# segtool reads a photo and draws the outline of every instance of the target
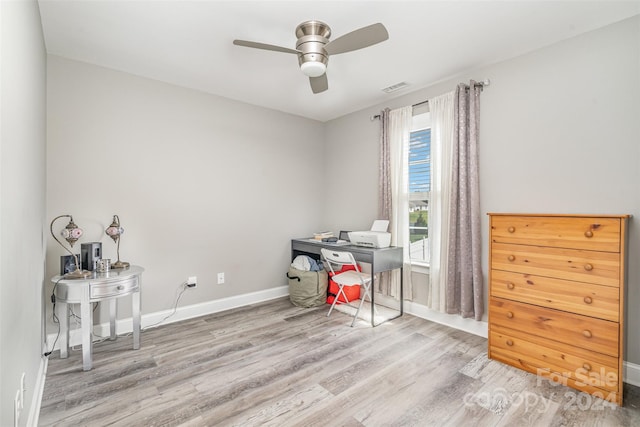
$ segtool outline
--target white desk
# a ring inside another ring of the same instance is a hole
[[[106,273],[94,273],[86,279],[65,279],[60,276],[55,276],[50,280],[55,284],[54,291],[56,300],[57,314],[60,324],[60,358],[68,358],[69,336],[69,309],[68,304],[81,304],[81,327],[83,362],[83,370],[88,372],[92,367],[92,334],[93,324],[91,303],[109,300],[110,324],[110,340],[116,340],[115,324],[117,307],[116,302],[117,298],[132,294],[133,349],[140,349],[140,300],[141,276],[144,269],[138,266],[131,266],[126,269],[113,269]]]

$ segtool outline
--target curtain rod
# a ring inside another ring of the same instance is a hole
[[[489,86],[490,84],[490,79],[486,79],[480,82],[476,82],[474,86],[483,88],[485,86]],[[413,108],[426,104],[428,104],[429,100],[425,100],[411,105]],[[377,114],[370,117],[370,120],[373,121],[379,119],[380,119],[381,115]],[[468,90],[469,86],[470,85],[465,85]]]

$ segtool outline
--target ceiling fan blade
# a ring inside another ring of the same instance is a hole
[[[302,52],[297,50],[279,46],[262,43],[250,41],[242,40],[236,40],[232,41],[234,45],[265,50],[280,52],[297,54]]]
[[[327,90],[328,88],[328,81],[326,73],[322,75],[317,77],[310,77],[309,79],[312,91],[315,94],[323,92]]]
[[[342,36],[341,36],[325,45],[325,50],[331,55],[339,54],[356,50],[370,46],[381,42],[387,40],[389,36],[387,31],[383,24],[377,23],[353,31]]]

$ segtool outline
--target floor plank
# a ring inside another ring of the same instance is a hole
[[[327,318],[328,306],[308,309],[293,306],[286,298],[144,330],[140,350],[131,350],[132,336],[126,336],[94,344],[93,370],[82,372],[81,349],[72,350],[68,359],[60,359],[57,352],[50,357],[39,422],[43,426],[218,426],[463,426],[640,426],[640,388],[625,385],[625,407],[604,406],[599,400],[562,386],[551,385],[530,374],[488,359],[486,353],[486,339],[408,315],[373,328],[364,320],[351,329],[349,316],[337,310]]]

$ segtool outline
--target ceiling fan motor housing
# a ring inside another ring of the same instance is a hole
[[[299,64],[302,72],[310,77],[317,77],[325,73],[328,60],[328,54],[324,47],[329,41],[331,30],[328,25],[320,21],[313,20],[304,22],[297,27],[295,32],[298,39],[296,45],[296,49],[301,52],[298,55]]]
[[[310,20],[298,25],[295,32],[297,38],[296,49],[246,40],[233,40],[234,45],[298,55],[300,69],[308,78],[314,95],[328,90],[328,80],[326,74],[326,70],[328,63],[329,55],[340,54],[360,49],[379,43],[388,39],[388,33],[383,24],[377,23],[357,29],[341,36],[330,42],[331,29],[325,22]]]

